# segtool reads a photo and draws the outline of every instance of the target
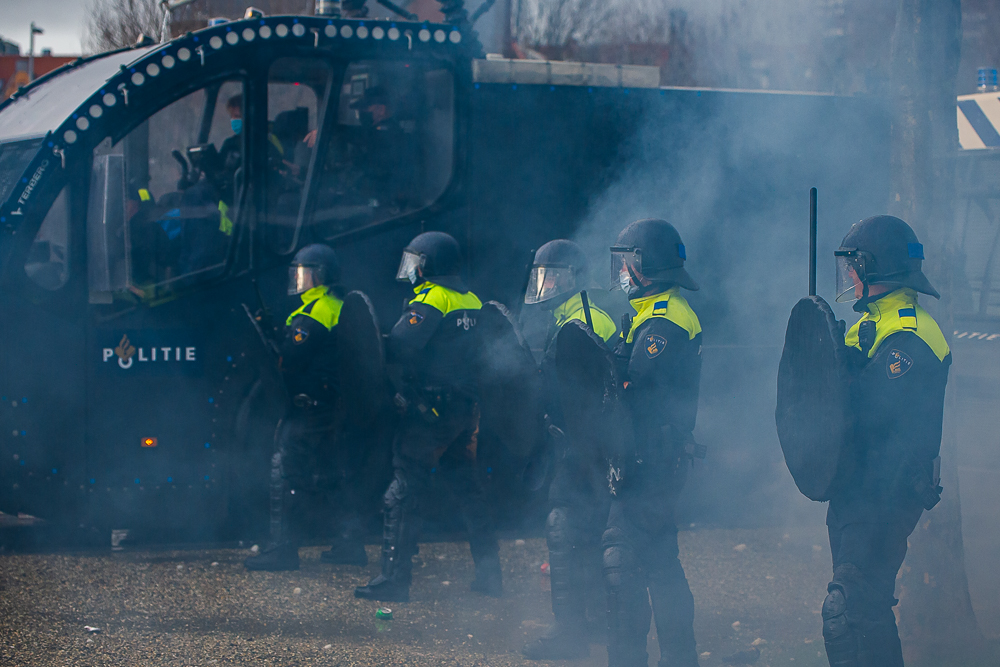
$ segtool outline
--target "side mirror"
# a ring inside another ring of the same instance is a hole
[[[93,304],[111,304],[113,292],[126,289],[129,274],[125,224],[125,203],[124,156],[111,154],[95,156],[91,178],[87,223],[89,302]]]

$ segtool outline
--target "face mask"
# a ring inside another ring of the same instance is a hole
[[[626,294],[630,296],[630,292],[635,289],[631,281],[629,272],[623,268],[619,274],[619,281],[620,287]]]
[[[231,127],[232,131],[236,134],[240,134],[242,127],[242,119],[236,118],[238,119],[231,119]]]

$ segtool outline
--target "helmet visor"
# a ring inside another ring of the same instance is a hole
[[[864,286],[868,273],[867,268],[868,260],[865,253],[856,250],[845,249],[835,251],[837,273],[836,278],[836,301],[840,303],[851,302],[862,298],[864,294]]]
[[[288,295],[296,295],[301,294],[317,286],[324,284],[324,272],[322,267],[303,265],[294,265],[289,267]]]
[[[426,261],[426,255],[415,253],[408,250],[404,250],[396,277],[397,281],[408,281],[412,284],[416,284],[419,277],[418,268],[424,268]]]
[[[621,289],[628,292],[630,287],[638,286],[638,276],[642,276],[641,251],[637,248],[611,247],[611,274],[610,279],[611,285],[610,289]]]
[[[575,289],[575,281],[572,269],[568,267],[562,267],[541,265],[532,267],[524,299],[525,304],[535,304],[544,302],[572,291]]]

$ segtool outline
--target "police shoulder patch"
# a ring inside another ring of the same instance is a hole
[[[897,379],[906,373],[913,366],[913,361],[906,353],[894,348],[890,350],[887,357],[886,372],[889,379]]]
[[[665,349],[667,342],[665,338],[659,335],[653,334],[648,334],[644,337],[643,344],[647,357],[651,359],[657,357]]]
[[[424,320],[424,316],[415,310],[411,310],[407,315],[407,321],[409,325],[413,326],[417,326]]]
[[[309,332],[305,329],[300,327],[295,327],[293,330],[293,340],[295,344],[301,344],[305,342],[309,336]]]

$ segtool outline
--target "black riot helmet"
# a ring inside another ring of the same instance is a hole
[[[669,223],[660,219],[642,219],[629,224],[618,236],[615,245],[611,247],[611,266],[612,288],[619,287],[625,291],[630,298],[675,286],[695,291],[700,288],[684,268],[686,249],[677,230]]]
[[[899,218],[887,215],[871,217],[854,224],[843,240],[840,248],[834,253],[837,261],[837,302],[846,302],[857,300],[862,308],[869,302],[869,285],[886,285],[896,287],[906,287],[937,298],[941,297],[920,269],[924,258],[923,246],[910,226]]]
[[[525,304],[536,304],[556,300],[565,301],[566,297],[586,287],[589,273],[589,263],[582,249],[574,242],[563,239],[557,239],[549,242],[540,247],[535,254],[524,299]]]
[[[300,249],[294,257],[289,268],[288,295],[294,295],[301,294],[319,285],[334,286],[340,281],[340,265],[336,254],[333,249],[324,244],[311,244]]]
[[[421,277],[428,279],[435,278],[438,283],[449,283],[446,287],[459,287],[462,261],[461,252],[457,241],[447,233],[431,231],[423,233],[414,238],[404,250],[396,279],[402,281],[408,280],[415,285]]]

